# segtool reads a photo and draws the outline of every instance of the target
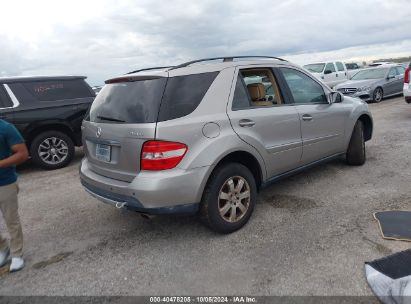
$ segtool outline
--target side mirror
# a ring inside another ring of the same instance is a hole
[[[330,74],[333,72],[330,70],[326,70],[325,69],[324,74]]]
[[[333,93],[332,91],[330,95],[331,103],[331,104],[334,103],[341,103],[344,99],[344,95],[339,92],[335,91],[333,91]]]

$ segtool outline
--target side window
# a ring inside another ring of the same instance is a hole
[[[167,82],[162,99],[159,114],[158,121],[164,121],[182,117],[192,113],[198,106],[203,99],[205,95],[217,76],[219,72],[210,72],[206,73],[196,74],[182,76],[170,77]]]
[[[239,74],[237,78],[234,96],[232,104],[232,109],[240,109],[247,108],[251,106],[249,97],[248,96],[247,92],[242,80],[242,76]]]
[[[0,108],[6,108],[14,106],[8,95],[2,84],[0,84]]]
[[[267,68],[261,68],[257,69],[244,69],[239,72],[233,102],[232,109],[238,109],[246,107],[269,107],[275,105],[282,104],[282,100],[278,86],[271,69]]]
[[[391,68],[389,72],[388,77],[395,77],[397,74],[397,70],[395,68]]]
[[[404,76],[405,72],[405,68],[401,67],[396,67],[397,71],[397,75],[401,75]]]
[[[336,64],[338,71],[345,71],[344,66],[341,62],[336,62]]]
[[[327,64],[324,71],[327,71],[328,70],[332,72],[336,72],[335,68],[333,63],[327,63]]]
[[[40,101],[52,101],[59,100],[80,98],[89,97],[94,97],[94,93],[88,87],[83,79],[78,80],[66,80],[44,81],[40,81],[24,83],[23,84],[28,91]]]
[[[328,103],[326,96],[323,89],[321,85],[311,78],[303,73],[299,71],[293,69],[287,68],[280,68],[280,72],[281,71],[290,90],[295,104],[320,103]]]

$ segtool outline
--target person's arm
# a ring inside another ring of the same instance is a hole
[[[19,144],[11,145],[12,155],[6,159],[0,160],[0,168],[5,168],[13,166],[20,164],[24,162],[28,159],[29,154],[26,145],[23,143]]]

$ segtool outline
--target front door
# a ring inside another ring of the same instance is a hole
[[[326,64],[324,71],[324,82],[331,87],[332,87],[336,84],[337,80],[337,75],[335,67],[333,63],[331,62],[330,62]]]
[[[233,96],[227,112],[234,130],[242,140],[254,147],[264,159],[266,166],[267,174],[269,177],[277,175],[293,169],[299,166],[302,152],[302,146],[299,116],[294,106],[285,104],[284,99],[279,89],[278,83],[270,68],[245,68],[239,70],[231,96]]]
[[[329,103],[327,96],[322,85],[306,74],[296,69],[290,68],[279,68],[287,86],[290,94],[301,121],[301,129],[303,145],[303,152],[301,164],[305,165],[329,156],[344,152],[344,138],[345,124],[350,112],[350,106],[343,103]]]

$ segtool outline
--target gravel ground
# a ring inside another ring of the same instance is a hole
[[[78,178],[78,166],[82,156],[79,150],[75,161],[69,167],[51,172],[42,171],[29,164],[20,168],[20,213],[24,228],[26,269],[14,274],[0,274],[0,295],[7,295],[205,295],[372,295],[364,276],[364,262],[385,256],[409,248],[409,243],[382,239],[372,212],[391,209],[409,210],[411,203],[411,172],[410,168],[411,136],[411,107],[399,97],[385,100],[381,103],[370,105],[375,121],[374,137],[367,145],[367,163],[361,167],[350,167],[340,160],[319,166],[274,184],[260,193],[259,201],[250,222],[241,230],[230,235],[215,234],[199,223],[196,217],[158,217],[152,220],[144,219],[135,213],[117,210],[96,200],[83,191]],[[4,232],[4,222],[0,218],[0,229]]]

